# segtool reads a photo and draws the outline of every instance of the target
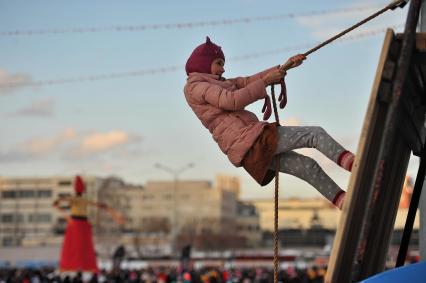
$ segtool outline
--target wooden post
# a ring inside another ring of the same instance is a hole
[[[424,261],[426,260],[426,178],[423,186],[419,206],[420,224],[419,233],[419,237],[420,259]],[[426,0],[422,0],[422,6],[419,25],[420,29],[420,32],[426,32]]]
[[[420,0],[411,0],[405,30],[402,36],[395,37],[392,31],[388,30],[385,39],[360,139],[341,219],[336,234],[325,282],[332,283],[343,283],[357,281],[383,271],[397,210],[403,182],[405,176],[411,150],[420,153],[426,138],[423,126],[425,120],[424,89],[426,81],[418,70],[425,67],[424,52],[415,52],[416,35],[415,30],[420,8]]]
[[[343,283],[351,281],[353,269],[356,253],[369,207],[372,192],[376,182],[377,168],[380,168],[380,161],[376,153],[382,142],[382,137],[386,115],[386,107],[379,103],[379,99],[385,100],[390,91],[389,81],[393,76],[394,70],[392,64],[386,64],[389,54],[396,47],[391,46],[394,41],[394,35],[392,30],[388,30],[386,34],[368,107],[365,117],[354,164],[339,225],[337,229],[329,262],[328,270],[326,275],[325,282],[330,283]],[[383,97],[379,97],[379,91]]]

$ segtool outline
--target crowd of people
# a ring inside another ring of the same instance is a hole
[[[6,269],[0,270],[0,283],[86,283],[169,283],[173,282],[190,283],[249,283],[253,282],[266,283],[273,282],[273,270],[264,268],[236,269],[203,268],[195,270],[183,271],[165,267],[163,268],[152,268],[133,270],[120,269],[108,271],[104,270],[93,274],[84,273],[66,274],[60,274],[51,268],[33,269]],[[322,282],[325,274],[325,269],[313,267],[305,269],[288,268],[279,272],[279,281],[289,283],[318,283]]]

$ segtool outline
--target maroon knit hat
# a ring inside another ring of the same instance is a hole
[[[192,72],[197,72],[211,74],[211,65],[214,60],[219,58],[225,60],[224,52],[222,52],[221,47],[213,43],[207,35],[206,42],[196,47],[188,59],[185,68],[187,75]]]
[[[74,189],[76,193],[83,193],[85,190],[85,185],[83,180],[78,174],[75,178],[74,183]]]

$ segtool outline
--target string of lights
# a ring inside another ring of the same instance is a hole
[[[17,36],[57,35],[62,34],[75,34],[88,33],[111,32],[141,32],[150,30],[173,29],[188,29],[200,27],[213,26],[244,24],[249,24],[254,22],[271,21],[281,20],[294,18],[333,14],[360,12],[377,8],[377,7],[381,7],[385,4],[376,5],[362,6],[356,7],[314,11],[295,13],[290,13],[278,15],[260,16],[238,18],[206,21],[200,21],[176,23],[158,24],[134,25],[121,25],[105,27],[85,27],[63,28],[39,29],[0,31],[0,36],[4,37]]]
[[[152,75],[168,73],[178,71],[182,71],[183,73],[184,67],[181,65],[171,66],[151,69],[147,69],[116,73],[105,74],[85,76],[81,76],[72,78],[66,78],[46,80],[20,82],[0,83],[0,89],[23,87],[36,87],[66,84],[97,81],[140,76]],[[288,52],[295,51],[295,52],[309,48],[316,45],[318,43],[310,43],[308,44],[304,44],[285,47],[266,51],[247,54],[239,56],[230,57],[229,60],[234,61],[243,61],[266,56]],[[397,29],[403,27],[402,23],[401,25],[395,25],[390,27],[364,31],[338,39],[336,42],[355,40],[380,34],[384,33],[387,28]]]

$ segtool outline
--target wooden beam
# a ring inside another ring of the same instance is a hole
[[[394,34],[392,30],[387,30],[368,106],[360,138],[352,173],[350,179],[349,185],[338,228],[336,234],[325,280],[328,283],[341,283],[350,282],[351,280],[356,253],[367,213],[372,192],[375,183],[377,170],[379,163],[378,155],[373,153],[382,143],[382,135],[384,127],[384,123],[387,112],[387,99],[386,95],[379,96],[379,90],[384,91],[388,88],[384,87],[394,76],[394,65],[390,64],[386,64],[388,57],[396,53],[396,46],[392,44],[394,41]]]
[[[421,131],[413,134],[411,130],[402,136],[398,128],[404,128],[409,120],[411,128],[417,129],[417,121],[415,111],[417,105],[412,103],[410,95],[406,88],[415,88],[414,96],[420,96],[418,89],[424,89],[423,69],[419,68],[413,71],[413,55],[416,45],[423,49],[423,39],[416,39],[415,30],[421,5],[419,0],[411,0],[403,36],[398,41],[389,30],[386,35],[363,127],[341,219],[336,234],[325,282],[330,283],[342,283],[356,281],[377,273],[383,270],[400,196],[403,181],[405,176],[411,149],[419,139],[423,143]],[[408,100],[404,101],[400,98],[408,96]],[[418,119],[424,123],[424,112],[423,117]],[[410,78],[413,73],[415,77]]]
[[[383,175],[380,181],[376,185],[373,195],[372,203],[367,223],[370,223],[370,227],[365,232],[364,238],[361,242],[363,243],[363,252],[357,256],[359,264],[358,273],[353,279],[360,280],[367,278],[384,270],[385,266],[388,249],[391,238],[400,198],[401,193],[408,165],[411,150],[402,138],[398,131],[394,137],[394,142],[390,150],[393,154],[389,156],[389,158],[383,162]]]

